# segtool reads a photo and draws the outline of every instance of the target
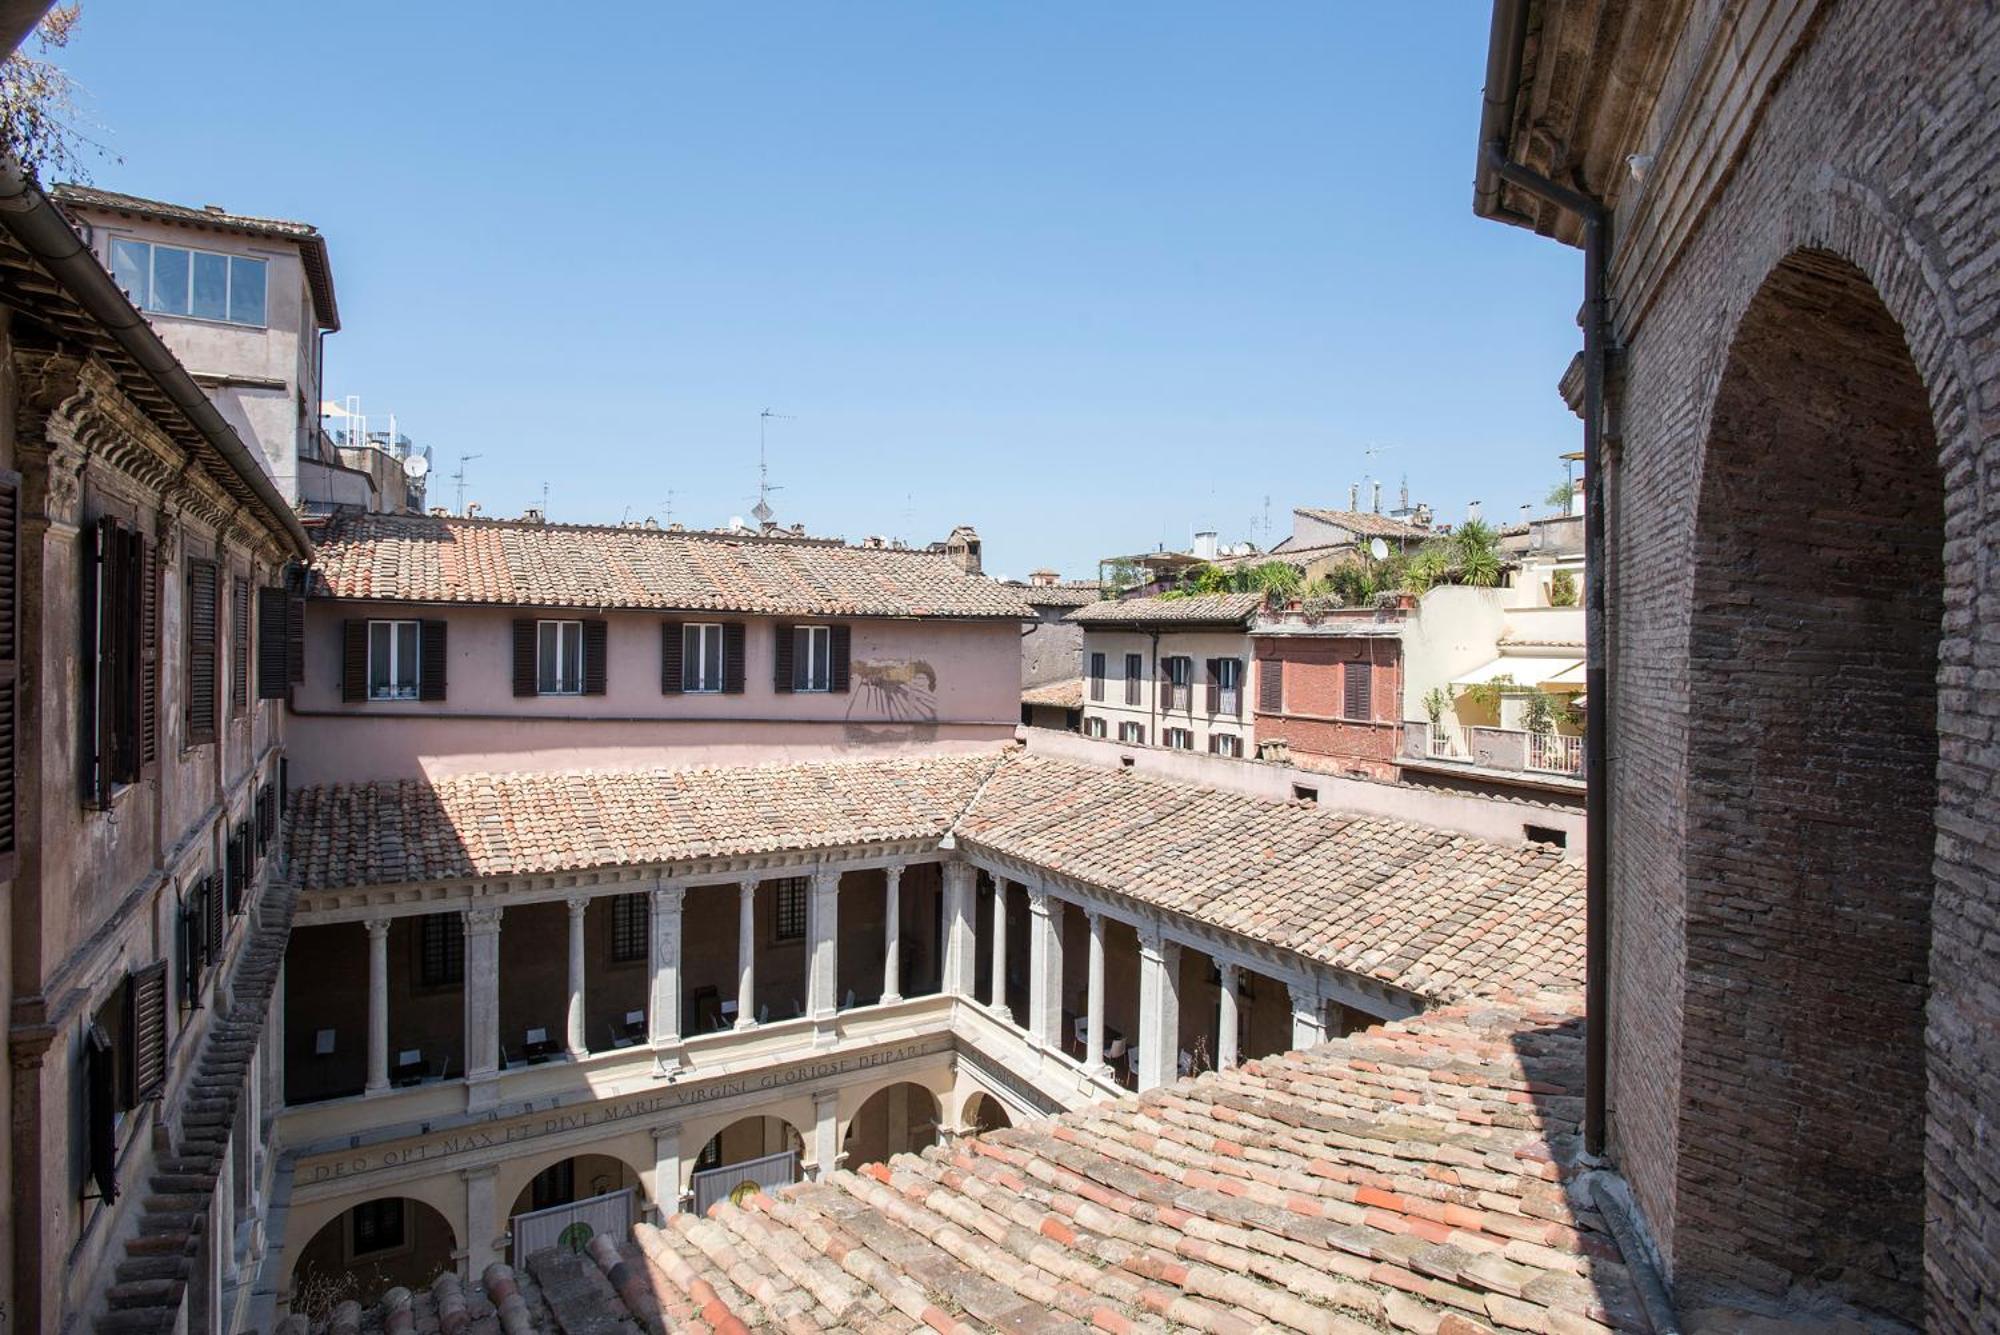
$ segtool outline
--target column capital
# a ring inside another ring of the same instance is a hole
[[[1083,909],[1087,923],[1093,932],[1101,931],[1106,919],[1105,911],[1096,907],[1085,905]]]
[[[365,919],[363,924],[371,940],[384,940],[389,933],[392,923],[392,918],[385,916]]]
[[[1163,954],[1168,943],[1165,938],[1163,926],[1155,921],[1145,921],[1137,924],[1137,935],[1141,951],[1155,954]]]
[[[1023,882],[1028,899],[1031,911],[1044,915],[1050,911],[1050,902],[1053,896],[1047,883],[1039,881]]]
[[[816,868],[811,872],[810,879],[812,887],[816,892],[824,892],[837,889],[843,873],[837,869]]]
[[[656,911],[679,912],[683,905],[687,889],[684,883],[677,881],[663,881],[650,891],[652,905]]]
[[[905,869],[902,864],[891,864],[883,869],[888,885],[892,887],[898,885]]]
[[[753,893],[760,884],[763,878],[758,876],[746,876],[739,879],[737,883],[740,891],[746,893]]]
[[[484,1181],[491,1181],[497,1174],[498,1164],[486,1164],[459,1169],[459,1174],[462,1180],[469,1184]]]
[[[503,909],[498,906],[488,906],[463,909],[463,928],[468,935],[481,934],[497,934],[500,928]]]
[[[682,1124],[677,1122],[651,1127],[651,1133],[657,1147],[669,1141],[677,1143],[682,1129]]]
[[[1239,976],[1240,966],[1234,962],[1218,961],[1218,970],[1223,985],[1233,988]]]
[[[579,894],[566,897],[565,903],[571,916],[581,915],[587,910],[591,897]]]
[[[813,1092],[813,1104],[816,1114],[822,1114],[824,1109],[837,1103],[840,1092],[836,1089],[818,1089]]]

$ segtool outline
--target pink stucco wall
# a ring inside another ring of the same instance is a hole
[[[1019,626],[1013,622],[851,620],[852,690],[843,694],[783,694],[773,690],[774,621],[746,617],[746,690],[737,695],[671,695],[660,692],[662,615],[650,612],[607,612],[607,690],[603,696],[515,697],[512,688],[512,625],[518,609],[313,602],[307,609],[306,681],[295,689],[288,737],[294,783],[307,784],[526,770],[769,763],[900,749],[946,750],[989,749],[1011,741],[1018,718]],[[441,702],[340,702],[341,624],[349,617],[441,618],[448,622],[447,698]]]

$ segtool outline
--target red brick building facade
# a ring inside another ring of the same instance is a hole
[[[1271,743],[1282,743],[1294,763],[1332,773],[1394,781],[1400,776],[1396,758],[1402,739],[1403,647],[1395,634],[1340,633],[1337,628],[1278,625],[1274,628],[1261,626],[1252,641],[1257,662],[1254,736],[1261,752]]]

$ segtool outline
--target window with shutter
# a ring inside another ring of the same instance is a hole
[[[702,627],[688,627],[677,621],[662,621],[661,693],[666,694],[678,694],[686,690],[685,675],[686,650],[691,641],[699,654]]]
[[[208,964],[212,966],[219,962],[223,954],[227,930],[225,896],[221,877],[212,871],[203,881],[205,913],[204,934],[204,953]]]
[[[284,589],[265,587],[257,590],[257,609],[256,694],[259,699],[281,699],[286,698],[289,680],[288,595]]]
[[[441,619],[426,619],[419,622],[419,639],[420,661],[418,698],[423,701],[438,702],[447,699],[447,623]]]
[[[250,581],[240,577],[233,580],[232,591],[230,637],[230,696],[232,716],[240,716],[246,712],[249,698],[250,628]]]
[[[1105,653],[1095,652],[1090,655],[1089,677],[1090,681],[1089,699],[1094,702],[1103,702],[1105,693],[1106,659]]]
[[[167,1072],[167,1041],[166,1018],[168,985],[166,961],[162,960],[129,975],[130,1019],[128,1035],[133,1102],[158,1098],[163,1094]]]
[[[778,623],[774,628],[774,690],[781,693],[790,693],[794,690],[795,654],[795,633],[798,628],[788,623]]]
[[[608,626],[604,620],[586,620],[581,623],[583,640],[582,694],[601,696],[607,694],[608,674]]]
[[[1283,661],[1275,658],[1258,659],[1259,669],[1259,693],[1258,710],[1267,713],[1282,713],[1283,695]]]
[[[192,557],[187,564],[187,637],[186,741],[190,746],[214,743],[217,733],[218,686],[219,570],[216,561]]]
[[[111,518],[97,520],[86,536],[82,621],[84,641],[81,663],[85,685],[81,711],[85,801],[100,805],[107,802],[116,786],[137,781],[143,768],[141,651],[146,613],[144,594],[145,544],[141,534]]]
[[[1372,665],[1362,661],[1349,661],[1344,666],[1344,715],[1351,720],[1368,720],[1372,711]]]
[[[1206,682],[1206,712],[1211,715],[1220,712],[1221,692],[1221,660],[1210,658],[1205,662]]]
[[[515,619],[513,631],[513,692],[516,697],[530,697],[538,694],[537,670],[538,652],[537,621],[530,618]]]
[[[851,628],[845,624],[835,624],[829,628],[829,668],[827,689],[833,693],[847,693],[850,689],[850,670]]]
[[[743,694],[745,689],[745,626],[741,623],[725,623],[723,641],[724,677],[723,690],[725,694]]]
[[[232,916],[240,911],[241,892],[244,882],[244,869],[240,828],[231,832],[225,844],[224,855],[224,868],[225,908],[228,915]]]
[[[20,474],[0,471],[0,877],[12,876],[17,858],[17,827],[15,771],[18,732],[17,695],[19,676],[19,554],[18,523]]]
[[[1140,654],[1132,653],[1124,655],[1125,705],[1134,706],[1141,704],[1142,694],[1143,659]]]
[[[139,761],[141,778],[156,771],[159,756],[160,600],[160,576],[157,545],[142,536],[139,540],[141,556],[139,573],[138,682],[137,716]]]
[[[802,693],[822,693],[834,690],[834,631],[845,632],[846,628],[821,625],[793,626],[790,631],[792,671],[790,679],[790,690]],[[842,690],[846,689],[843,679]]]
[[[198,1007],[200,998],[205,916],[202,895],[204,882],[198,880],[183,896],[179,908],[177,929],[175,933],[176,965],[181,1002],[184,1008]]]
[[[93,1022],[86,1033],[86,1074],[85,1121],[90,1179],[100,1200],[108,1205],[117,1199],[116,1165],[118,1113],[116,1048],[103,1028]]]
[[[302,596],[295,590],[288,592],[284,619],[287,656],[287,679],[295,684],[304,682],[305,603]]]

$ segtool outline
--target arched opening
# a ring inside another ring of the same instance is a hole
[[[905,1081],[875,1092],[861,1106],[850,1122],[843,1144],[844,1165],[851,1168],[867,1163],[884,1162],[901,1153],[918,1153],[936,1143],[940,1113],[936,1098],[922,1086]]]
[[[517,1216],[605,1196],[628,1188],[637,1189],[640,1185],[638,1177],[617,1157],[595,1154],[580,1154],[553,1163],[539,1172],[516,1197],[509,1216]]]
[[[982,1092],[973,1095],[967,1102],[962,1116],[967,1134],[982,1134],[1012,1127],[1011,1118],[1003,1106],[990,1095]]]
[[[437,1210],[421,1201],[403,1197],[384,1197],[356,1204],[323,1226],[301,1251],[293,1271],[290,1310],[311,1317],[322,1312],[330,1319],[333,1307],[349,1297],[365,1302],[393,1287],[421,1288],[454,1265],[455,1238],[451,1226]]]
[[[1900,329],[1862,273],[1837,256],[1811,250],[1792,255],[1767,278],[1741,323],[1717,394],[1699,501],[1689,658],[1685,988],[1675,1231],[1677,1288],[1765,1286],[1788,1277],[1911,1320],[1921,1314],[1926,1006],[1938,752],[1936,677],[1942,616],[1943,490],[1928,399]]]
[[[695,1160],[690,1187],[694,1213],[703,1216],[716,1201],[774,1189],[800,1180],[804,1141],[797,1129],[783,1119],[765,1116],[741,1117],[711,1137]]]

